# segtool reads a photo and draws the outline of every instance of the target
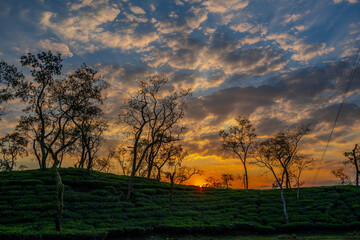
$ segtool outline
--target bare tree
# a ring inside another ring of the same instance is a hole
[[[234,182],[234,176],[231,174],[222,174],[221,176],[221,180],[222,180],[224,187],[225,185],[227,190],[232,184],[231,183],[233,180]]]
[[[157,156],[163,143],[169,143],[178,140],[183,128],[180,122],[184,115],[186,106],[182,98],[191,94],[189,90],[177,92],[167,84],[167,80],[157,76],[155,76],[140,82],[139,90],[133,93],[122,107],[120,115],[120,122],[124,124],[127,128],[127,133],[130,138],[131,144],[131,153],[132,157],[131,172],[128,188],[127,196],[127,200],[130,200],[134,178],[139,169],[142,165],[143,161],[147,161],[147,174],[149,178],[154,164],[154,160]]]
[[[27,151],[26,149],[28,142],[26,139],[17,132],[13,132],[15,133],[7,134],[2,138],[0,140],[0,148],[1,152],[0,165],[0,170],[11,171],[12,171],[15,165],[16,165],[16,161],[18,157],[22,157],[27,155]]]
[[[239,116],[235,119],[237,123],[237,126],[232,126],[225,130],[221,130],[219,134],[223,142],[222,146],[224,150],[230,151],[239,158],[244,168],[245,186],[246,192],[248,189],[248,183],[247,160],[249,155],[253,153],[253,147],[256,136],[255,129],[250,122],[248,118]]]
[[[304,169],[311,169],[312,166],[314,162],[314,160],[311,155],[305,154],[298,154],[294,157],[294,161],[293,164],[291,168],[291,173],[295,181],[295,187],[297,187],[297,199],[299,199],[299,192],[300,186],[301,186],[306,182],[302,181],[301,180],[301,175]]]
[[[337,178],[339,178],[339,184],[342,185],[347,185],[351,184],[351,181],[349,176],[348,176],[343,168],[337,168],[339,169],[335,169],[331,170],[332,175],[333,175]]]
[[[287,213],[286,202],[284,197],[283,188],[283,184],[285,172],[283,167],[280,161],[279,161],[275,152],[273,152],[273,143],[272,139],[266,139],[258,144],[257,151],[257,156],[255,160],[255,164],[259,165],[258,166],[267,168],[271,173],[273,176],[275,180],[275,182],[280,189],[281,193],[281,197],[283,205],[283,209],[286,222],[287,223],[289,223],[289,218]]]
[[[280,164],[283,169],[283,178],[286,188],[291,188],[291,174],[290,170],[298,154],[299,148],[299,144],[303,137],[310,132],[310,124],[302,124],[290,130],[282,131],[278,132],[274,137],[269,139],[268,145],[273,153],[273,157],[277,159],[278,163]]]
[[[349,164],[355,167],[355,171],[356,175],[355,180],[355,184],[358,188],[359,184],[359,177],[360,171],[359,167],[360,153],[360,149],[358,146],[358,144],[355,144],[355,146],[353,150],[349,152],[344,152],[344,156],[348,158],[344,163],[345,165]]]

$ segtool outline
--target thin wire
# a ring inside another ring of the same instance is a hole
[[[358,61],[359,61],[360,45],[354,60],[354,63],[352,67],[348,81],[343,94],[342,93],[342,98],[341,103],[338,110],[332,129],[329,135],[325,149],[322,155],[320,163],[318,168],[317,169],[312,182],[312,185],[313,187],[316,181],[324,159],[335,128],[341,112],[347,95],[349,90],[350,90],[351,84],[354,78],[357,68],[359,64]]]

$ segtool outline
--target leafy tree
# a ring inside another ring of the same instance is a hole
[[[224,187],[225,185],[227,189],[232,185],[231,182],[234,181],[235,178],[234,177],[232,174],[222,174],[221,176],[221,180],[222,180]]]
[[[1,156],[0,161],[0,170],[11,171],[12,171],[15,165],[16,165],[16,161],[18,157],[22,157],[27,155],[27,151],[26,149],[28,142],[19,132],[15,132],[10,134],[6,134],[5,136],[0,139]]]
[[[184,115],[186,106],[183,98],[190,94],[190,90],[176,92],[173,87],[168,86],[168,81],[162,77],[155,76],[140,82],[139,90],[131,94],[130,98],[123,105],[119,115],[121,123],[127,127],[126,135],[130,136],[132,161],[131,166],[131,173],[128,187],[127,200],[130,200],[134,178],[145,160],[147,163],[147,176],[150,177],[155,160],[163,144],[179,140],[179,137],[183,130],[183,126],[180,122]]]
[[[239,116],[235,119],[238,125],[234,126],[230,126],[227,130],[221,130],[219,134],[223,142],[222,146],[224,150],[232,152],[235,156],[239,158],[244,168],[245,186],[246,192],[248,189],[248,183],[247,160],[249,155],[253,153],[253,146],[256,138],[255,129],[250,122],[248,118]]]
[[[5,108],[1,105],[4,103],[8,102],[8,101],[17,97],[16,89],[20,87],[20,89],[24,78],[23,74],[17,70],[17,68],[11,65],[10,65],[3,61],[0,61],[0,117],[4,114],[5,110]]]
[[[24,111],[28,115],[22,116],[16,128],[25,134],[32,142],[33,151],[39,164],[40,168],[46,168],[48,163],[48,157],[50,156],[52,160],[52,165],[53,175],[56,182],[57,190],[58,207],[55,220],[56,230],[61,231],[61,217],[63,209],[63,194],[64,188],[58,168],[62,160],[63,154],[67,151],[82,137],[82,133],[77,123],[77,119],[82,119],[89,115],[94,116],[90,112],[96,110],[96,102],[102,101],[101,94],[103,81],[96,77],[96,72],[84,65],[73,73],[65,77],[55,77],[61,75],[62,59],[60,54],[53,55],[50,51],[41,53],[35,55],[30,53],[21,57],[21,64],[30,68],[32,79],[24,79],[17,89],[17,95],[21,97],[26,106]]]
[[[337,168],[339,169],[335,169],[331,170],[331,173],[337,178],[339,178],[339,184],[342,185],[346,185],[351,184],[351,181],[349,176],[348,176],[343,168]]]
[[[358,188],[359,184],[359,176],[360,170],[359,166],[360,154],[360,149],[358,146],[358,144],[355,144],[355,146],[353,150],[348,152],[344,152],[344,156],[347,157],[347,160],[345,161],[344,162],[345,165],[349,164],[355,167],[355,171],[356,175],[355,180],[355,184]],[[335,173],[334,175],[336,176]]]

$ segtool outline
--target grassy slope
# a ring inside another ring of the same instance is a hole
[[[261,233],[274,232],[291,232],[313,230],[353,230],[360,229],[360,189],[351,186],[306,188],[300,190],[300,200],[296,200],[296,190],[288,190],[285,194],[291,224],[285,226],[279,190],[251,190],[247,193],[243,190],[232,190],[205,188],[201,190],[193,186],[176,186],[174,195],[173,214],[168,212],[168,200],[169,184],[141,178],[136,179],[134,188],[134,198],[132,203],[119,200],[119,196],[125,193],[128,177],[76,169],[61,169],[64,184],[66,185],[64,199],[63,229],[67,232],[80,231],[102,231],[114,235],[137,232],[142,233],[149,231],[180,234],[192,233],[227,232],[231,230],[237,230]],[[56,208],[56,188],[52,179],[50,170],[29,170],[20,172],[0,173],[0,233],[19,232],[48,232],[54,230],[54,215]]]

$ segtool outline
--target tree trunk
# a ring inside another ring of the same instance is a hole
[[[298,184],[297,191],[297,199],[299,199],[299,186]]]
[[[130,201],[132,190],[134,180],[135,174],[135,173],[134,169],[135,171],[134,167],[131,173],[131,176],[130,177],[128,186],[127,197],[126,196],[127,201]]]
[[[283,192],[283,189],[281,185],[280,184],[281,192],[281,197],[283,205],[283,209],[286,222],[287,225],[289,222],[288,214],[287,213],[286,204]]]
[[[245,186],[244,186],[246,190],[247,193],[248,191],[248,177],[247,168],[245,163],[243,163],[244,167],[244,173],[245,171],[244,177],[245,181],[243,182],[245,182]]]
[[[170,213],[172,213],[172,209],[173,195],[173,189],[174,181],[175,180],[171,179],[170,187],[169,200],[169,209]]]
[[[61,177],[57,167],[54,164],[53,169],[53,173],[55,178],[57,190],[57,199],[58,203],[57,210],[55,218],[55,222],[56,228],[57,231],[61,231],[61,220],[63,209],[63,205],[64,207],[63,201],[64,185],[63,185]]]
[[[150,179],[151,178],[151,174],[153,166],[153,164],[151,163],[149,163],[148,166],[147,178]]]

